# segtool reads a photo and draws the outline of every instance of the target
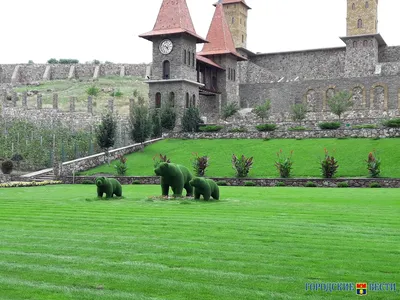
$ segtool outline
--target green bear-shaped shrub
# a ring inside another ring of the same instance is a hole
[[[194,187],[194,191],[195,199],[199,199],[202,194],[204,198],[204,200],[208,201],[211,197],[216,200],[219,200],[219,188],[215,181],[212,180],[199,177],[196,177],[190,181],[190,185]]]
[[[97,187],[97,194],[99,198],[102,198],[104,193],[106,194],[106,198],[112,198],[114,194],[118,197],[122,197],[122,187],[119,181],[113,178],[100,177],[96,177],[95,183]]]
[[[173,197],[182,197],[182,193],[184,188],[186,191],[186,196],[189,197],[192,195],[193,189],[189,183],[193,176],[189,170],[184,166],[172,163],[161,162],[158,166],[154,171],[157,176],[161,176],[161,182],[162,196],[168,196],[170,186],[173,192]]]

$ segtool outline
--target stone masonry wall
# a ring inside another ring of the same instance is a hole
[[[389,47],[381,47],[379,50],[379,62],[400,62],[400,46],[393,46]]]

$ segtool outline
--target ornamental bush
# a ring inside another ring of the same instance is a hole
[[[339,122],[324,122],[317,125],[321,128],[319,129],[328,130],[332,130],[339,129],[341,127],[341,123]]]
[[[210,125],[206,126],[201,126],[199,127],[199,131],[204,132],[217,132],[221,131],[224,127],[223,126],[213,125]]]
[[[338,162],[334,157],[329,155],[329,153],[327,149],[324,149],[325,154],[323,159],[321,161],[321,170],[323,178],[333,178],[337,171],[338,167],[339,167]]]
[[[204,123],[200,117],[199,110],[195,107],[190,107],[184,111],[182,118],[182,131],[185,132],[198,132],[199,125]]]
[[[157,155],[153,156],[154,169],[159,168],[157,167],[161,164],[160,163],[164,162],[169,163],[171,162],[170,159],[168,159],[166,155],[158,154],[160,155]]]
[[[1,169],[4,175],[5,174],[11,174],[11,173],[13,169],[13,162],[10,160],[6,160],[4,161],[3,161],[1,165]]]
[[[279,173],[281,178],[288,178],[290,177],[293,163],[292,159],[293,151],[291,151],[289,156],[288,157],[284,157],[283,152],[281,149],[277,154],[278,159],[275,163],[275,167],[276,167]]]
[[[247,158],[243,155],[240,157],[238,157],[234,154],[233,153],[232,160],[232,164],[233,168],[236,172],[236,177],[241,178],[243,178],[247,177],[253,165],[253,157]]]
[[[384,126],[391,128],[400,128],[400,118],[394,118],[396,119],[391,119],[384,122]]]
[[[380,171],[381,162],[380,158],[377,157],[377,154],[375,150],[374,151],[369,153],[368,158],[366,161],[367,167],[370,177],[375,178],[379,177]]]
[[[192,164],[194,172],[197,177],[204,177],[206,172],[206,169],[209,165],[209,160],[208,156],[203,156],[201,157],[197,154],[199,153],[193,153],[194,158],[193,156]]]
[[[125,176],[128,169],[127,164],[127,158],[122,155],[120,155],[119,154],[118,159],[117,163],[114,166],[114,167],[116,170],[118,175]]]
[[[276,130],[277,126],[278,125],[272,124],[264,124],[256,126],[256,129],[261,132],[267,132]]]

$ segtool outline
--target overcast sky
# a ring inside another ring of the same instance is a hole
[[[151,62],[151,42],[138,38],[139,34],[149,31],[153,28],[162,0],[115,0],[111,1],[97,0],[0,0],[0,63],[27,63],[29,59],[37,63],[44,63],[50,58],[75,58],[83,62],[95,59],[123,63]],[[346,35],[346,0],[245,0],[252,8],[249,13],[248,26],[248,49],[254,52],[273,52],[344,46],[339,37]],[[400,8],[400,0],[379,0],[379,22],[378,29],[388,45],[400,45],[400,19],[398,15]],[[186,0],[198,35],[206,36],[215,8],[211,5],[217,0]]]

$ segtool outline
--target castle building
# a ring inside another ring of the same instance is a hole
[[[373,119],[399,115],[400,103],[400,46],[388,47],[378,30],[378,0],[347,0],[347,34],[340,39],[346,44],[342,47],[273,53],[255,53],[247,49],[247,21],[250,8],[245,0],[220,0],[214,4],[215,10],[206,39],[197,35],[185,0],[164,0],[153,30],[140,36],[153,42],[153,59],[151,76],[148,81],[150,89],[149,94],[151,107],[159,107],[167,101],[171,101],[181,111],[190,106],[196,106],[209,123],[218,121],[221,108],[228,103],[237,102],[243,109],[257,106],[270,99],[272,103],[273,118],[282,121],[288,120],[291,106],[296,103],[307,103],[310,119],[319,120],[332,118],[327,105],[327,100],[339,90],[347,90],[353,93],[354,108],[344,117],[350,119]],[[196,43],[203,43],[202,51],[196,53]]]

